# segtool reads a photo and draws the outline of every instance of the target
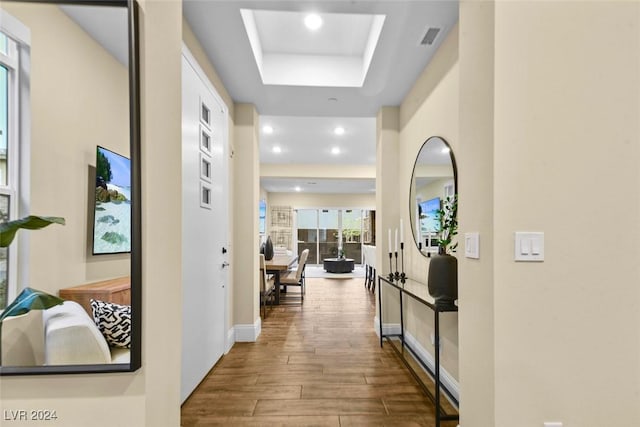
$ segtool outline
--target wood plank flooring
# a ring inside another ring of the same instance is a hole
[[[182,427],[222,426],[435,426],[434,407],[387,343],[382,350],[373,328],[376,297],[365,289],[361,278],[340,280],[308,278],[304,304],[294,304],[293,292],[285,298],[285,304],[267,310],[267,318],[263,319],[262,332],[256,343],[236,343],[230,352],[221,359],[182,407]],[[458,422],[443,422],[442,427],[455,427]]]

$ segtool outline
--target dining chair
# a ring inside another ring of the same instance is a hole
[[[260,302],[263,307],[264,312],[263,316],[266,320],[266,308],[267,300],[271,297],[271,306],[273,310],[273,306],[275,297],[275,285],[274,281],[268,278],[267,273],[264,254],[260,254],[260,286]]]
[[[300,286],[301,303],[304,299],[305,289],[305,270],[306,262],[309,252],[309,248],[302,251],[299,259],[297,269],[290,271],[283,275],[280,279],[280,284],[286,287],[291,286]]]

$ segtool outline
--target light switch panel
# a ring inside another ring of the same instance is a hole
[[[544,261],[544,232],[515,232],[515,260],[529,262],[527,261],[539,262]]]
[[[465,233],[465,257],[473,259],[479,259],[479,232],[472,232],[470,233]]]

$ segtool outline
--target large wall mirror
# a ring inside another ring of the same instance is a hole
[[[436,213],[442,205],[442,201],[457,194],[457,169],[454,154],[449,144],[442,137],[434,136],[426,140],[418,153],[413,170],[410,193],[410,216],[414,241],[420,252],[426,256],[439,251],[437,243],[439,228]]]
[[[138,12],[135,0],[55,1],[25,1],[5,0],[0,5],[0,200],[0,222],[6,223],[32,215],[62,217],[65,225],[55,224],[36,230],[20,230],[8,246],[0,248],[0,319],[0,375],[48,374],[135,371],[141,366],[141,200]]]

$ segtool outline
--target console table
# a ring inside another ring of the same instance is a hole
[[[435,405],[436,427],[440,427],[442,421],[459,420],[459,415],[446,413],[441,405],[440,354],[439,356],[440,346],[439,319],[440,313],[458,311],[457,306],[438,306],[428,292],[427,284],[410,279],[396,280],[378,275],[378,295],[379,313],[380,345],[383,346],[383,340],[387,340],[425,392]],[[404,318],[403,301],[405,296],[418,302],[434,312],[434,372],[419,358],[414,348],[404,340]],[[383,334],[382,303],[382,287],[383,283],[399,291],[400,315],[400,334]],[[404,348],[409,350],[415,359],[434,378],[435,386],[435,395],[430,391],[406,358],[404,354]],[[445,387],[444,392],[454,401],[456,400]],[[399,338],[400,350],[395,346]]]
[[[325,270],[329,273],[351,273],[354,269],[354,259],[346,258],[328,258],[323,260],[323,265]]]
[[[124,305],[131,305],[130,276],[113,279],[62,289],[58,291],[60,298],[77,302],[84,308],[91,318],[93,318],[92,309],[89,300],[94,299]]]

